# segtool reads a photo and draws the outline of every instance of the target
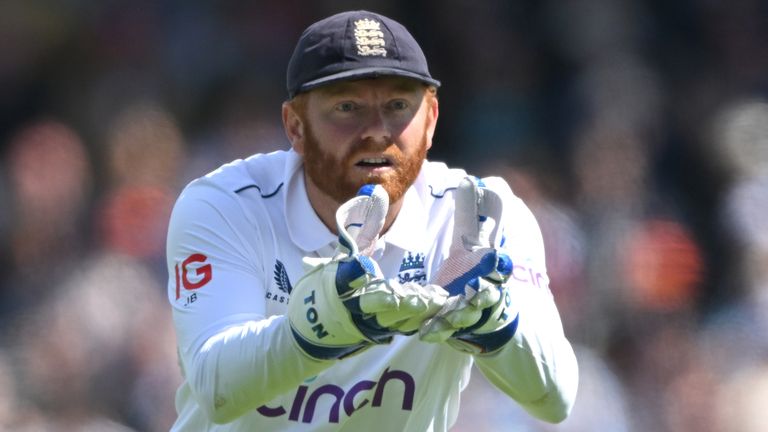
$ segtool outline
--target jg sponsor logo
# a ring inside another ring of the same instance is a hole
[[[377,381],[363,380],[346,389],[333,384],[325,384],[312,390],[306,385],[299,386],[290,407],[279,406],[271,407],[264,405],[256,409],[260,414],[266,417],[279,417],[288,415],[288,420],[295,422],[312,423],[314,419],[318,402],[322,398],[329,398],[333,401],[328,414],[328,423],[339,423],[342,409],[347,416],[351,416],[356,411],[368,405],[372,408],[381,407],[384,402],[384,391],[386,386],[394,382],[399,382],[393,388],[403,388],[402,400],[391,400],[389,397],[386,403],[400,403],[401,409],[405,411],[412,411],[415,389],[415,380],[409,373],[399,370],[391,370],[387,367]],[[324,415],[318,412],[318,416]]]
[[[201,288],[211,281],[213,277],[213,269],[211,264],[207,262],[208,256],[199,253],[195,253],[183,260],[179,266],[178,262],[174,267],[175,277],[175,299],[178,300],[182,297],[182,287],[188,292]],[[188,306],[196,301],[198,297],[196,292],[192,292],[191,294],[187,295],[183,306]]]

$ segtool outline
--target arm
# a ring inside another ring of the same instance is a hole
[[[472,354],[481,372],[497,387],[521,404],[530,414],[545,421],[560,422],[567,416],[573,404],[578,380],[578,369],[572,349],[564,335],[560,319],[548,286],[541,233],[533,215],[499,177],[480,180],[463,181],[455,193],[454,231],[450,254],[439,270],[434,283],[444,286],[452,295],[438,314],[425,322],[419,332],[424,341],[445,341],[456,349]]]
[[[288,320],[283,316],[266,318],[264,276],[259,257],[258,245],[261,235],[245,218],[243,211],[233,197],[204,184],[196,184],[185,190],[174,208],[169,228],[167,251],[169,278],[168,294],[172,307],[182,369],[198,404],[215,423],[227,422],[297,386],[304,380],[329,367],[334,362],[311,359],[301,352],[293,341]]]
[[[518,304],[519,316],[517,330],[514,337],[496,353],[474,355],[476,364],[488,380],[515,400],[528,412],[535,417],[548,422],[560,422],[568,416],[575,400],[578,383],[578,365],[572,348],[564,334],[559,314],[550,291],[544,261],[544,252],[540,229],[529,209],[516,197],[505,200],[510,214],[506,215],[507,238],[503,249],[511,257],[514,267],[511,277],[507,283],[512,302]]]

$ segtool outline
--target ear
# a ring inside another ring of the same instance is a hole
[[[289,100],[282,104],[282,119],[285,132],[290,142],[292,147],[298,154],[303,155],[304,149],[304,125],[302,120]]]
[[[434,135],[439,114],[439,105],[438,100],[436,95],[432,95],[431,97],[427,96],[427,114],[426,123],[427,145],[427,149],[431,148]]]

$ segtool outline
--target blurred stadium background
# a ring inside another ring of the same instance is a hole
[[[364,8],[392,16],[409,27],[427,54],[433,75],[441,80],[441,118],[430,158],[466,167],[478,175],[503,174],[536,214],[546,239],[552,289],[582,366],[580,393],[572,417],[556,427],[531,420],[477,376],[466,393],[456,431],[764,431],[768,400],[768,19],[768,3],[761,0],[420,0],[149,1],[13,0],[0,2],[0,268],[0,431],[166,431],[174,419],[173,394],[179,380],[169,308],[165,299],[164,239],[169,210],[183,184],[227,161],[254,153],[288,148],[280,123],[287,60],[302,29],[317,19],[342,10]]]

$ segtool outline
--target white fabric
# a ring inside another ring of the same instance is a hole
[[[303,273],[302,256],[331,257],[336,247],[336,238],[316,216],[307,199],[299,156],[292,151],[253,156],[227,165],[187,186],[172,213],[167,250],[169,278],[168,295],[173,311],[181,365],[185,380],[176,394],[178,417],[172,431],[245,431],[368,430],[375,424],[377,431],[446,431],[457,418],[460,392],[466,385],[474,357],[457,351],[446,344],[428,344],[415,337],[397,336],[390,345],[375,346],[356,356],[337,361],[315,361],[302,354],[294,344],[285,314],[292,287]],[[533,216],[517,197],[505,196],[504,228],[507,251],[515,264],[511,281],[521,312],[519,330],[511,342],[495,356],[474,358],[492,382],[540,418],[555,420],[566,414],[574,400],[577,375],[576,363],[548,288],[541,237]],[[453,190],[466,173],[427,161],[415,184],[407,191],[401,212],[389,231],[376,244],[372,253],[387,278],[427,283],[450,251],[453,220]]]

